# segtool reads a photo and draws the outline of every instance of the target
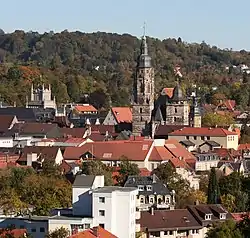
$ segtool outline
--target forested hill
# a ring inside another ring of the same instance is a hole
[[[127,34],[120,35],[100,32],[89,34],[78,32],[68,32],[39,34],[35,32],[16,31],[10,34],[0,33],[0,93],[2,98],[11,104],[15,101],[18,105],[24,104],[30,88],[31,83],[50,82],[53,87],[54,94],[59,102],[68,101],[79,101],[81,96],[85,93],[90,93],[92,100],[97,107],[107,107],[110,101],[115,105],[128,105],[130,101],[133,74],[136,63],[136,59],[139,53],[140,39]],[[238,103],[244,107],[248,105],[249,97],[248,74],[240,68],[241,63],[250,66],[250,53],[243,50],[239,52],[234,52],[230,50],[222,50],[215,47],[211,47],[205,43],[197,44],[187,44],[180,39],[166,39],[162,41],[158,39],[148,38],[148,44],[156,74],[155,78],[157,90],[174,85],[174,65],[180,65],[183,76],[183,87],[189,88],[194,83],[200,86],[202,91],[210,92],[212,86],[218,86],[221,92],[225,93],[227,97],[236,99]]]

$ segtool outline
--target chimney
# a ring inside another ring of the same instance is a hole
[[[151,207],[150,209],[151,215],[154,215],[154,207]]]
[[[152,175],[153,183],[156,183],[156,175],[154,174]]]
[[[100,237],[99,233],[99,229],[98,228],[100,227],[97,226],[92,228],[93,232],[93,235],[96,237]]]

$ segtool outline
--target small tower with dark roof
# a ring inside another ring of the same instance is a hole
[[[133,135],[138,136],[143,135],[148,137],[151,133],[151,121],[152,113],[154,106],[154,69],[151,64],[151,58],[148,53],[148,47],[145,34],[145,30],[144,29],[144,34],[141,41],[140,54],[138,58],[134,83],[133,92],[133,105],[132,109],[133,123]],[[144,28],[145,29],[145,25]]]

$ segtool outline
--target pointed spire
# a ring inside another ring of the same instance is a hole
[[[148,54],[148,49],[146,37],[146,25],[144,22],[143,30],[144,28],[143,32],[142,41],[141,39],[140,55],[138,59],[138,66],[141,68],[150,68],[151,66],[151,58]]]

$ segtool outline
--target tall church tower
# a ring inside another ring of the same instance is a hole
[[[154,106],[154,70],[151,64],[151,58],[148,54],[148,48],[145,33],[142,38],[141,45],[140,54],[138,58],[135,77],[134,81],[133,94],[133,108],[132,106],[133,124],[132,128],[133,132],[133,135],[138,136],[142,135],[147,136],[151,135],[151,119],[152,113]]]

